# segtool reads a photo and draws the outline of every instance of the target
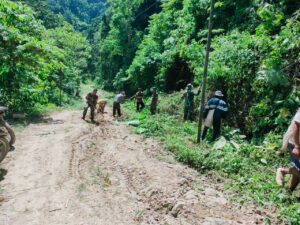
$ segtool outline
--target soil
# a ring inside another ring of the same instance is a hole
[[[29,125],[23,130],[17,133],[17,142],[15,146],[15,151],[9,153],[7,158],[1,163],[2,173],[6,174],[0,184],[1,189],[0,214],[0,225],[60,225],[64,224],[75,225],[114,225],[157,224],[163,225],[214,224],[263,224],[266,214],[252,206],[244,206],[239,208],[228,200],[228,196],[222,191],[222,187],[211,182],[196,171],[185,166],[175,161],[173,156],[164,149],[161,143],[153,139],[140,136],[133,133],[131,128],[116,120],[111,115],[111,110],[107,109],[108,113],[101,118],[98,125],[92,124],[80,119],[82,112],[77,110],[57,112],[41,122]]]

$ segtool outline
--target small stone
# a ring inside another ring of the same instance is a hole
[[[181,186],[185,185],[188,181],[184,178],[181,178],[179,181],[179,185]]]
[[[188,200],[192,200],[197,199],[196,195],[197,195],[195,191],[194,190],[190,190],[185,194],[185,198]]]
[[[147,195],[147,198],[150,198],[158,193],[158,191],[156,190],[151,190],[147,193],[146,197]]]

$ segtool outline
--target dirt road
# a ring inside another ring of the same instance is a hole
[[[0,225],[59,225],[63,224],[74,225],[121,225],[150,224],[172,225],[183,224],[259,224],[263,222],[261,216],[254,213],[252,209],[243,210],[235,208],[220,191],[193,170],[175,162],[172,156],[164,150],[160,143],[152,139],[146,139],[132,133],[130,128],[114,120],[108,112],[98,126],[80,120],[81,111],[62,111],[54,114],[48,119],[40,123],[32,124],[19,133],[15,151],[10,153],[0,167],[8,171],[1,183]]]

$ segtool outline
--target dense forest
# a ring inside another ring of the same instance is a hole
[[[299,76],[300,18],[300,2],[296,0],[260,1],[227,1],[218,1],[215,5],[216,11],[214,16],[213,33],[213,39],[209,69],[208,81],[209,85],[208,89],[212,91],[218,89],[223,90],[230,107],[230,125],[241,128],[247,135],[258,137],[272,130],[281,131],[285,129],[289,118],[299,104],[299,90],[297,89]],[[96,54],[93,59],[97,60],[96,72],[98,80],[108,89],[125,89],[133,93],[139,86],[146,90],[154,85],[167,92],[179,90],[191,81],[200,86],[203,69],[207,33],[209,10],[209,1],[205,0],[143,1],[115,1],[108,2],[108,7],[102,17],[98,30],[95,34]]]
[[[103,1],[73,0],[65,1],[53,0],[1,1],[1,103],[12,106],[14,111],[26,111],[39,108],[48,103],[58,104],[58,91],[63,90],[65,102],[69,96],[77,93],[81,81],[88,78],[96,79],[106,90],[126,90],[130,95],[139,87],[149,90],[153,85],[166,92],[178,91],[190,82],[200,85],[203,68],[209,11],[209,0],[194,1],[188,0],[156,1],[150,0],[123,1],[117,0]],[[240,129],[250,137],[258,137],[272,130],[280,132],[285,129],[290,117],[298,106],[300,94],[297,88],[299,76],[299,58],[300,2],[296,0],[252,1],[239,1],[225,0],[216,2],[213,29],[213,37],[208,78],[208,91],[219,89],[224,92],[231,109],[229,125]]]
[[[48,5],[46,1],[26,1],[21,3],[20,1],[0,1],[0,59],[0,88],[1,104],[7,106],[14,112],[25,112],[32,113],[37,111],[50,104],[59,104],[60,98],[60,92],[62,92],[63,101],[66,102],[79,91],[80,82],[88,75],[88,64],[91,57],[91,47],[85,35],[76,30],[71,24],[67,22],[61,14],[58,15],[53,13]]]
[[[252,171],[251,163],[259,168],[268,160],[274,166],[282,162],[280,156],[272,157],[266,151],[280,145],[272,135],[282,136],[300,103],[300,0],[217,0],[214,7],[212,42],[208,74],[207,98],[216,90],[222,90],[229,107],[229,113],[226,123],[228,133],[237,128],[253,145],[246,145],[240,148],[229,148],[220,153],[200,153],[187,148],[185,142],[181,145],[177,142],[182,130],[194,135],[195,125],[183,124],[174,114],[181,110],[178,92],[185,88],[188,83],[193,83],[196,87],[201,86],[208,31],[209,0],[26,0],[0,0],[0,105],[9,106],[9,113],[18,112],[32,114],[39,113],[43,108],[54,105],[67,104],[79,93],[81,83],[92,79],[99,87],[111,92],[125,90],[128,95],[135,93],[138,88],[142,88],[147,95],[154,85],[165,98],[160,105],[161,111],[170,117],[156,117],[149,120],[142,118],[152,133],[158,136],[163,136],[163,129],[167,128],[177,135],[167,140],[167,145],[175,149],[183,149],[178,157],[181,161],[197,168],[221,169],[222,174],[233,175],[237,185],[242,191],[245,180],[258,196],[257,202],[262,202],[261,198],[269,198],[269,201],[286,206],[278,188],[270,197],[263,188],[267,188],[270,194],[274,187],[270,177],[270,171],[261,174],[262,178],[257,178],[257,171]],[[300,218],[294,212],[299,207],[295,203],[286,210],[283,206],[283,215],[293,216],[294,222]],[[228,165],[220,165],[219,157],[228,160]],[[265,182],[266,186],[262,187],[253,181]],[[140,115],[135,116],[140,119]]]

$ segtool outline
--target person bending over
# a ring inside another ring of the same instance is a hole
[[[86,115],[89,108],[90,108],[91,114],[91,121],[94,122],[95,111],[97,102],[98,100],[97,89],[94,89],[93,91],[86,96],[86,106],[84,108],[82,119],[85,120]]]
[[[113,116],[115,117],[117,113],[119,117],[123,114],[121,114],[121,102],[122,104],[125,100],[125,96],[126,96],[124,91],[122,91],[122,92],[116,95],[114,99],[113,106]]]

